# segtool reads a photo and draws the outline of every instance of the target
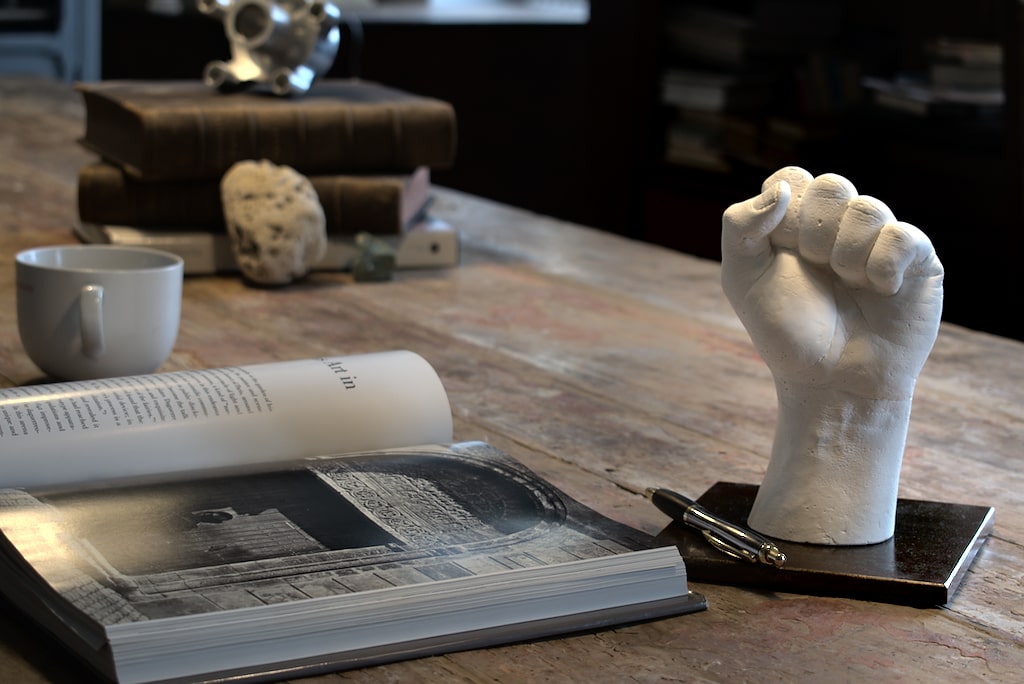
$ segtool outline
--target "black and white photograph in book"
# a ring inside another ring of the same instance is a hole
[[[520,465],[479,450],[471,454],[412,449],[388,453],[315,460],[300,468],[106,489],[40,492],[4,490],[1,508],[35,512],[17,517],[27,525],[22,536],[10,516],[4,522],[6,536],[28,557],[32,553],[19,545],[19,537],[34,537],[42,525],[59,532],[46,543],[63,545],[65,553],[47,553],[50,562],[36,566],[62,594],[74,584],[73,603],[102,623],[142,620],[211,612],[469,576],[616,554],[630,546],[643,547],[642,535],[600,517],[569,500]],[[567,507],[579,507],[567,519]]]

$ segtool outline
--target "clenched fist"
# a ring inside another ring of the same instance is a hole
[[[797,541],[837,545],[876,543],[893,535],[898,481],[915,383],[935,340],[941,315],[943,270],[929,239],[917,227],[898,221],[887,206],[875,198],[859,195],[850,181],[831,173],[814,178],[805,170],[789,166],[766,179],[760,195],[729,207],[722,218],[722,288],[775,378],[780,413],[770,463],[750,517],[750,526],[772,536]]]

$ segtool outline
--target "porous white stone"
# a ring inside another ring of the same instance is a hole
[[[324,212],[318,196],[309,179],[288,166],[278,166],[267,160],[236,162],[221,180],[221,197],[227,227],[238,267],[247,279],[262,285],[282,285],[306,275],[325,255],[327,244]]]

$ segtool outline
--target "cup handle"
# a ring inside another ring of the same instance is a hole
[[[101,356],[104,350],[104,336],[102,318],[103,287],[99,285],[87,285],[82,288],[79,304],[82,342],[82,350],[87,357],[94,358]]]

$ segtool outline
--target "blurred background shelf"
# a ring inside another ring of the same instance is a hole
[[[77,80],[97,80],[100,76],[101,0],[0,0],[0,73],[40,73],[69,82]]]

